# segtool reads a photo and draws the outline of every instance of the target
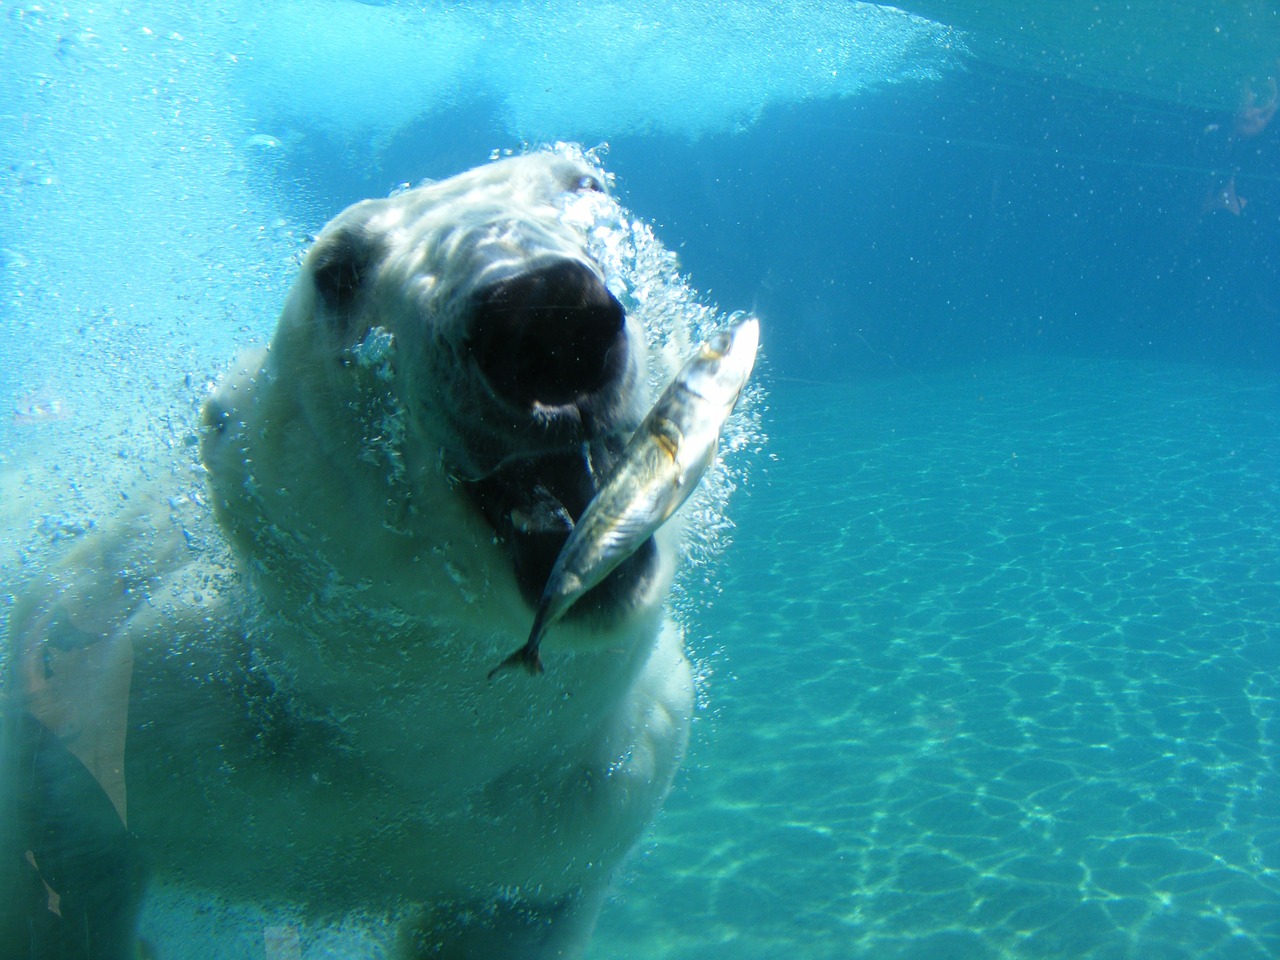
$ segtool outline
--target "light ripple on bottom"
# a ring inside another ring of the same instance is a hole
[[[723,644],[708,664],[710,714],[700,722],[683,788],[677,787],[651,846],[603,919],[591,956],[597,960],[932,958],[1262,958],[1280,955],[1280,777],[1277,772],[1280,635],[1273,600],[1280,592],[1280,382],[1258,375],[1184,367],[1057,361],[956,376],[822,387],[774,385],[768,429],[776,461],[741,504],[737,552],[726,563],[723,597],[698,626]]]

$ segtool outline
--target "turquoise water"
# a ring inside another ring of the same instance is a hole
[[[692,3],[359,3],[342,0],[16,4],[0,0],[0,615],[49,552],[106,520],[102,491],[114,497],[141,476],[198,490],[189,462],[199,399],[239,349],[267,338],[310,235],[346,204],[545,140],[608,141],[618,195],[680,258],[691,284],[726,309],[754,308],[764,320],[765,445],[733,499],[734,543],[682,598],[704,683],[688,761],[659,819],[622,876],[590,950],[591,960],[988,960],[1243,960],[1280,956],[1280,376],[1280,122],[1246,137],[1233,124],[1238,105],[1164,102],[977,62],[952,27],[867,5]],[[261,960],[265,927],[282,922],[161,890],[143,919],[164,960]],[[304,960],[378,956],[377,933],[301,928]],[[1220,87],[1266,102],[1270,65],[1196,61]],[[1260,44],[1277,31],[1274,12],[1255,21]],[[1149,73],[1128,50],[1113,71]],[[1174,52],[1181,34],[1171,29],[1151,48]],[[1216,206],[1229,185],[1247,205]],[[1185,2],[1160,16],[1190,23]]]
[[[736,541],[725,562],[723,592],[705,609],[696,643],[711,673],[690,762],[650,843],[603,920],[592,956],[599,958],[974,958],[1262,958],[1280,955],[1280,670],[1277,582],[1280,578],[1280,379],[1172,365],[1047,361],[848,386],[775,384],[766,420],[774,462],[738,503]]]

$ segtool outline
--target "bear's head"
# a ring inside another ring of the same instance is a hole
[[[579,159],[547,152],[495,162],[448,180],[355,204],[326,226],[305,259],[268,351],[223,384],[207,406],[204,452],[221,521],[269,579],[297,582],[299,567],[325,557],[310,579],[313,584],[357,580],[405,592],[402,580],[417,563],[419,586],[441,572],[468,599],[513,586],[525,602],[519,616],[527,618],[575,521],[597,490],[651,402],[649,350],[644,330],[628,315],[591,248],[585,228],[565,212],[577,199],[604,191],[601,172]],[[651,540],[578,604],[572,614],[599,622],[661,599],[674,565]],[[431,554],[439,558],[438,571],[425,571]]]

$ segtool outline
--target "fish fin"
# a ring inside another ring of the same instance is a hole
[[[529,637],[524,645],[509,656],[488,674],[488,679],[492,680],[497,674],[509,668],[521,666],[532,675],[542,674],[544,670],[539,651],[540,643],[548,625],[546,621],[548,607],[542,602],[537,610]]]
[[[537,645],[532,643],[526,643],[489,672],[488,678],[491,682],[497,674],[511,668],[522,667],[532,675],[538,675],[544,673],[544,667],[542,663]]]
[[[488,673],[488,677],[490,681],[499,673],[508,668],[522,666],[532,675],[542,674],[544,669],[539,652],[541,640],[549,625],[548,612],[549,608],[545,596],[538,606],[530,633],[526,643]]]

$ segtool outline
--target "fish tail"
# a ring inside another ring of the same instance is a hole
[[[530,642],[518,649],[489,672],[488,679],[492,680],[498,674],[508,669],[522,667],[532,675],[538,675],[544,673],[544,667],[540,657],[538,644]]]
[[[547,628],[547,608],[545,604],[540,604],[528,639],[524,645],[508,657],[487,675],[491,681],[497,674],[509,668],[522,667],[532,675],[542,674],[544,670],[539,651],[541,639]]]

